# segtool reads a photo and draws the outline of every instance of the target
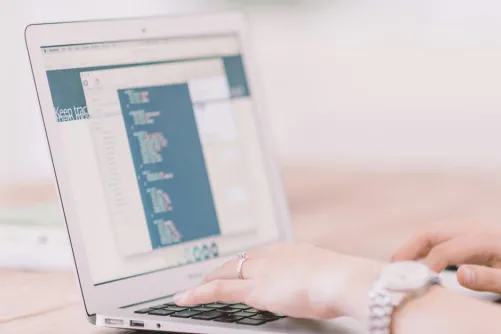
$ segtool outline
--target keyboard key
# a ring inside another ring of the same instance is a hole
[[[161,305],[152,306],[148,307],[155,310],[160,309],[166,308],[165,307],[165,305],[161,304]]]
[[[223,313],[216,311],[207,311],[209,312],[205,312],[192,317],[192,319],[203,320],[212,320],[219,317],[224,316],[224,313]]]
[[[171,314],[172,317],[185,318],[190,318],[203,312],[191,310],[185,310],[183,311],[182,311]]]
[[[242,304],[233,304],[235,305],[231,305],[230,307],[236,309],[245,310],[251,308],[250,306]]]
[[[207,304],[203,305],[204,307],[211,308],[222,308],[228,305],[220,303],[210,303],[212,304]]]
[[[177,306],[177,304],[173,302],[168,303],[162,304],[165,306]]]
[[[243,311],[240,311],[232,314],[235,316],[243,317],[245,318],[250,317],[254,314],[250,313],[247,313]]]
[[[161,310],[154,310],[148,313],[150,315],[165,316],[170,315],[175,312],[173,311],[165,310],[159,309]]]
[[[263,312],[254,308],[252,308],[244,310],[244,312],[249,313],[256,314],[261,312]]]
[[[183,311],[187,309],[186,307],[170,306],[164,306],[164,308],[162,309],[169,310],[175,312]]]
[[[146,309],[141,309],[134,312],[134,313],[143,314],[147,313],[151,311],[153,311],[153,309],[149,308],[144,308]]]
[[[285,316],[276,314],[271,312],[265,311],[263,312],[260,313],[260,314],[271,317],[285,318]]]
[[[218,322],[233,323],[240,320],[245,319],[242,317],[235,316],[232,314],[227,314],[227,315],[214,319],[214,321]]]
[[[216,309],[220,312],[226,313],[230,314],[228,313],[235,313],[240,311],[238,309],[234,309],[227,306],[222,308]]]
[[[198,311],[202,312],[206,312],[211,310],[213,309],[201,307],[191,307],[190,310]]]
[[[271,316],[262,314],[258,314],[253,316],[250,318],[256,320],[269,321],[273,321],[279,319],[279,317],[275,316]]]
[[[247,318],[246,318],[236,322],[239,324],[249,325],[256,326],[261,325],[267,322],[262,320],[258,320]]]

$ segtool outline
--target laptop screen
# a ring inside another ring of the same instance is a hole
[[[72,205],[76,210],[86,256],[94,284],[99,285],[231,254],[278,239],[276,216],[253,112],[252,93],[247,82],[238,38],[235,34],[198,37],[117,41],[83,44],[44,46],[42,50],[58,129],[58,138],[63,144],[64,172],[71,183],[72,194],[62,194],[63,205]]]

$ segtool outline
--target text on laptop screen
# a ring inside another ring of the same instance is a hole
[[[237,36],[223,35],[208,37],[140,40],[68,45],[47,46],[42,48],[58,131],[58,137],[63,143],[64,172],[71,181],[71,198],[62,194],[64,205],[70,204],[76,209],[92,279],[96,285],[227,255],[278,239],[278,233],[275,213],[253,113],[252,96],[246,77]]]

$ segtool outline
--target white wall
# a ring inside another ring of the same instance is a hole
[[[14,164],[12,160],[14,150],[12,145],[13,127],[13,114],[17,105],[17,99],[16,92],[17,80],[16,71],[17,63],[14,63],[18,52],[18,45],[15,43],[13,34],[7,28],[15,23],[15,18],[18,14],[14,1],[0,0],[0,4],[3,12],[0,15],[0,39],[2,56],[0,59],[6,59],[0,62],[0,98],[2,102],[2,107],[0,110],[0,183],[11,177]],[[17,54],[11,56],[8,51],[11,51]],[[13,46],[9,49],[5,46]]]
[[[275,1],[283,5],[268,7],[263,5],[266,1],[234,1],[230,4],[243,3],[249,8],[255,47],[276,145],[284,162],[307,158],[359,164],[415,164],[442,165],[501,164],[501,61],[501,1],[438,0],[429,1]],[[11,146],[9,169],[18,177],[42,178],[51,175],[43,141],[43,132],[38,120],[38,109],[22,37],[22,28],[29,22],[127,16],[219,7],[223,1],[111,0],[66,1],[60,0],[24,0],[16,1],[0,0],[11,7],[17,5],[13,15],[6,15],[10,32],[1,38],[13,47],[8,54],[10,60],[1,64],[0,70],[8,75],[8,81],[3,77],[0,88],[6,96],[9,126],[4,121],[0,122],[0,155],[4,157]],[[6,178],[6,165],[3,161],[0,165],[0,181]],[[14,132],[11,126],[12,122],[18,125]]]
[[[285,19],[280,27],[274,21],[275,15],[261,15],[255,26],[264,77],[280,152],[285,159],[312,157],[344,163],[364,164],[475,165],[501,164],[501,1],[338,1],[324,2],[322,10],[313,10]]]

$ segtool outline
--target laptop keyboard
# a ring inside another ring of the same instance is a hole
[[[135,313],[142,314],[146,314],[158,316],[167,316],[179,318],[187,318],[199,320],[220,322],[227,323],[235,323],[245,325],[257,326],[280,319],[285,317],[272,313],[258,310],[244,304],[218,303],[214,303],[189,307],[180,307],[173,303],[167,303],[135,311]]]

